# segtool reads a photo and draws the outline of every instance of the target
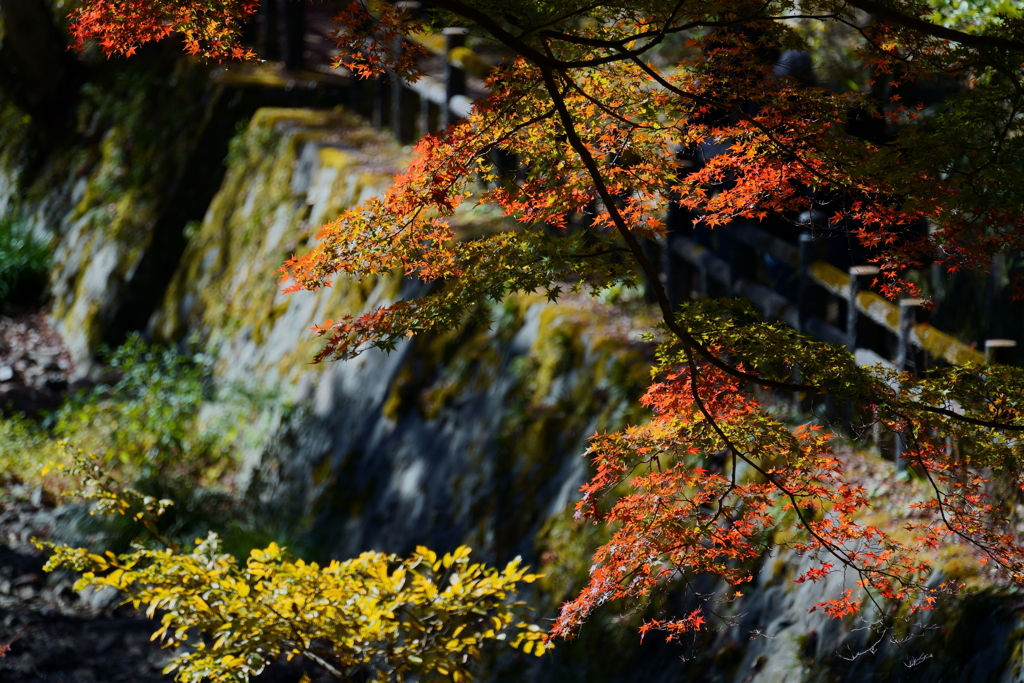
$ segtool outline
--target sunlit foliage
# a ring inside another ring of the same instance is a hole
[[[153,635],[167,647],[180,648],[165,670],[184,683],[246,681],[279,657],[305,656],[347,681],[360,672],[375,682],[436,679],[469,682],[473,664],[486,644],[498,640],[539,657],[549,648],[542,630],[525,619],[529,610],[514,597],[518,586],[538,579],[515,559],[500,570],[470,561],[470,549],[464,546],[442,556],[421,546],[408,558],[370,551],[352,559],[322,565],[293,558],[275,543],[252,551],[243,564],[225,551],[214,532],[186,550],[158,533],[156,520],[171,504],[122,487],[95,462],[79,454],[67,473],[83,482],[85,497],[95,502],[94,512],[126,515],[145,526],[155,542],[120,555],[91,553],[88,549],[42,544],[53,551],[46,569],[62,567],[84,572],[75,587],[112,587],[124,592],[127,601],[161,623]]]

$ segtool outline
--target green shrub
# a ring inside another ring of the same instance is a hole
[[[109,463],[114,463],[133,478],[142,480],[164,477],[206,479],[227,455],[229,435],[202,428],[199,423],[200,408],[212,397],[210,387],[211,359],[202,353],[180,354],[175,349],[152,346],[134,334],[119,348],[107,356],[106,361],[114,380],[68,399],[49,421],[54,437],[71,441],[77,447],[96,454]]]
[[[60,444],[71,465],[58,467],[84,487],[80,493],[94,502],[94,513],[118,515],[141,525],[146,532],[128,553],[92,553],[90,549],[36,542],[54,552],[45,569],[68,568],[82,573],[75,589],[114,587],[131,603],[161,622],[153,637],[177,652],[164,671],[183,683],[245,683],[277,657],[307,656],[341,680],[471,682],[473,665],[483,647],[501,642],[539,657],[552,647],[540,628],[529,620],[529,607],[515,597],[517,589],[542,577],[528,573],[518,557],[501,569],[470,562],[468,546],[442,556],[422,546],[408,559],[369,551],[355,558],[321,565],[294,558],[274,542],[265,549],[252,549],[244,563],[229,553],[214,532],[186,547],[165,537],[158,520],[175,507],[171,500],[159,500],[123,486],[96,460]]]
[[[0,418],[0,470],[14,471],[23,477],[31,477],[44,464],[54,459],[59,441],[66,441],[96,454],[110,469],[133,481],[183,476],[198,480],[215,479],[223,467],[234,432],[219,424],[205,427],[199,423],[200,409],[213,397],[210,386],[211,360],[201,353],[183,355],[172,349],[152,346],[133,334],[121,347],[105,357],[110,380],[68,397],[53,413],[36,418],[20,414]]]
[[[233,469],[232,444],[237,434],[235,424],[242,423],[252,404],[234,406],[230,395],[222,403],[223,418],[216,421],[202,418],[202,411],[214,397],[210,380],[212,359],[201,353],[182,353],[146,343],[136,335],[105,357],[109,380],[69,398],[55,411],[43,417],[22,415],[0,417],[0,473],[29,481],[39,479],[43,464],[68,465],[64,442],[95,454],[104,470],[122,482],[151,496],[177,499],[180,504],[162,519],[169,535],[203,533],[212,526],[229,527],[233,511],[227,488],[221,483]],[[136,531],[128,527],[95,529],[115,544],[126,545]],[[73,484],[60,477],[49,477],[47,486],[61,489]]]
[[[42,464],[58,458],[57,444],[45,431],[40,429],[38,422],[23,414],[16,414],[8,416],[0,416],[0,474],[13,475],[20,479],[30,479],[37,474]]]
[[[51,258],[48,245],[38,239],[20,223],[5,218],[0,220],[0,310],[8,310],[14,307],[35,305],[40,303],[47,284]]]

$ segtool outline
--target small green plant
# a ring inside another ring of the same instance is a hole
[[[229,395],[223,398],[225,417],[213,421],[204,417],[203,410],[215,396],[210,380],[212,360],[205,354],[155,346],[133,335],[119,348],[106,356],[109,380],[67,399],[57,410],[46,416],[13,415],[0,418],[0,471],[27,480],[39,476],[41,466],[52,460],[69,467],[70,459],[60,444],[64,439],[98,456],[105,472],[157,499],[172,498],[181,502],[170,514],[161,517],[167,535],[204,535],[209,528],[229,529],[232,506],[224,481],[235,463],[232,445],[237,435],[237,425],[252,408],[252,401],[244,403]],[[98,530],[113,544],[123,548],[138,533],[132,524],[115,524]],[[75,485],[71,480],[51,479],[50,487],[63,488]]]
[[[0,415],[0,474],[14,474],[21,478],[29,477],[38,472],[40,465],[57,456],[56,445],[53,439],[40,427],[38,422],[23,414],[18,413],[7,416]]]
[[[98,502],[93,511],[125,515],[142,524],[153,535],[128,554],[94,554],[87,549],[39,543],[55,552],[46,565],[47,570],[66,568],[84,572],[75,589],[112,586],[125,594],[126,600],[152,617],[160,614],[160,625],[152,637],[179,651],[165,670],[184,683],[243,683],[279,656],[305,655],[342,680],[400,681],[452,681],[462,683],[472,679],[471,667],[485,643],[500,641],[540,657],[550,646],[541,628],[525,620],[529,608],[514,597],[518,585],[538,579],[515,559],[500,570],[470,561],[467,546],[442,556],[421,546],[407,559],[374,551],[323,566],[291,557],[275,543],[251,551],[244,565],[224,550],[216,533],[195,541],[193,548],[184,550],[156,532],[156,521],[171,504],[121,487],[105,472],[102,462],[77,454],[68,472],[84,483],[86,497]]]
[[[162,348],[147,343],[134,334],[124,344],[106,358],[115,380],[99,385],[66,401],[51,419],[54,437],[68,439],[84,449],[97,454],[107,463],[117,463],[137,478],[148,480],[168,477],[206,479],[219,471],[228,451],[227,444],[233,434],[202,428],[199,422],[200,408],[211,397],[210,378],[212,360],[203,353],[182,354],[171,348]]]
[[[49,246],[37,238],[24,226],[7,218],[0,218],[0,310],[6,310],[20,306],[30,306],[40,303],[42,293],[46,287],[51,258]]]

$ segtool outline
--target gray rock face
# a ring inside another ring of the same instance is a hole
[[[341,113],[261,109],[237,147],[237,159],[189,249],[165,303],[150,324],[155,333],[170,336],[183,330],[200,330],[217,356],[219,381],[280,390],[290,403],[263,420],[269,437],[250,449],[241,475],[251,494],[282,525],[322,552],[344,557],[369,548],[404,551],[426,542],[445,550],[466,541],[492,559],[532,553],[533,537],[544,519],[564,508],[584,473],[583,440],[597,425],[619,421],[640,387],[631,378],[616,387],[615,373],[628,376],[627,366],[641,353],[621,313],[586,299],[558,307],[525,296],[493,311],[494,328],[409,341],[389,355],[371,351],[352,361],[309,366],[316,344],[307,334],[310,326],[325,319],[357,314],[415,292],[415,284],[386,279],[357,283],[341,279],[330,289],[284,296],[276,291],[272,273],[296,246],[310,239],[321,221],[381,191],[403,158],[394,144]],[[514,441],[539,425],[548,430],[525,444]],[[614,350],[600,344],[613,336],[623,342]],[[534,421],[524,411],[538,411]]]
[[[82,89],[74,118],[78,125],[71,138],[76,142],[40,150],[21,114],[7,102],[0,102],[0,222],[18,223],[42,241],[50,242],[53,252],[49,312],[51,321],[61,333],[75,365],[72,380],[87,377],[94,366],[92,357],[114,320],[152,246],[172,244],[188,219],[188,199],[205,194],[203,184],[216,185],[219,179],[219,156],[212,164],[200,163],[210,141],[203,134],[223,122],[231,105],[220,106],[220,90],[209,80],[207,70],[194,64],[174,64],[179,57],[171,51],[164,60],[155,55],[127,62],[117,78],[101,86],[91,82]]]
[[[516,374],[514,367],[529,366],[531,346],[518,352],[510,335],[493,335],[485,352],[495,364],[478,368],[440,406],[425,406],[426,400],[395,409],[388,404],[402,388],[403,377],[424,360],[417,355],[419,340],[406,344],[390,356],[374,353],[352,362],[335,364],[319,380],[309,403],[286,420],[256,468],[252,486],[266,505],[292,500],[294,518],[313,517],[310,530],[315,545],[341,557],[370,548],[406,553],[418,544],[447,549],[466,542],[493,562],[534,554],[534,538],[542,522],[564,509],[585,475],[584,441],[599,421],[611,421],[627,407],[606,402],[589,416],[569,414],[547,419],[546,442],[530,441],[526,434],[533,425],[519,413],[522,394],[536,378]],[[554,409],[569,412],[576,395],[606,390],[586,372],[589,366],[604,361],[595,353],[580,360],[580,368],[551,387]],[[424,379],[420,392],[444,390],[445,375],[458,358],[449,358],[436,370],[439,380]],[[546,305],[538,303],[526,311],[527,318],[537,316]],[[530,446],[542,448],[542,453],[530,452]]]

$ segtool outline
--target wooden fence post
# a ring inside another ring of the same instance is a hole
[[[280,13],[283,20],[281,30],[281,55],[287,70],[296,71],[303,69],[305,64],[306,3],[286,1],[281,3]]]
[[[798,302],[798,312],[799,332],[806,334],[808,330],[808,323],[811,318],[820,316],[822,307],[822,292],[815,285],[810,272],[810,267],[813,262],[822,259],[825,255],[827,244],[826,240],[809,232],[800,234],[799,243]]]
[[[921,299],[909,298],[900,301],[899,316],[897,357],[895,362],[897,369],[901,372],[911,372],[916,375],[920,369],[915,362],[914,357],[915,355],[912,340],[914,329],[918,321],[918,316],[925,302]],[[894,436],[894,454],[897,472],[903,472],[906,468],[906,460],[903,456],[905,435],[897,432]]]
[[[403,81],[394,72],[389,70],[388,77],[390,88],[390,108],[388,119],[388,125],[391,131],[392,136],[402,142],[402,113],[405,87]],[[397,57],[401,51],[401,38],[396,38],[393,45],[394,51]]]
[[[849,268],[849,280],[847,294],[847,319],[846,323],[847,343],[847,348],[851,353],[855,353],[857,349],[866,347],[864,325],[860,319],[860,315],[857,306],[857,296],[860,291],[869,289],[874,279],[878,274],[880,269],[876,266],[862,265]]]
[[[277,0],[264,0],[260,3],[259,14],[260,39],[259,52],[261,58],[271,61],[278,61],[281,56],[281,43],[278,30],[279,26],[279,14],[280,8]]]
[[[1017,360],[1017,341],[1008,339],[989,339],[985,341],[985,363],[991,364],[1015,365]]]
[[[743,280],[750,282],[755,282],[757,278],[757,254],[752,247],[737,238],[737,232],[731,224],[728,229],[729,235],[729,257],[731,281],[729,285],[730,289],[729,296],[735,296],[738,288],[738,281]]]
[[[662,286],[662,273],[661,269],[662,263],[661,245],[655,240],[651,238],[643,237],[640,240],[642,252],[648,263],[655,269],[658,282],[652,282],[645,271],[642,275],[644,287],[644,296],[646,301],[652,304],[657,302],[657,297],[656,288]]]
[[[681,304],[689,301],[692,289],[693,271],[691,264],[685,259],[677,254],[676,247],[680,239],[687,239],[691,237],[693,231],[691,214],[677,202],[670,202],[666,221],[667,225],[666,247],[664,254],[665,287],[672,307],[676,308]]]
[[[465,75],[463,71],[451,63],[451,51],[457,48],[465,46],[468,29],[459,27],[450,27],[441,30],[446,40],[444,72],[445,95],[441,113],[441,126],[447,126],[454,122],[457,118],[451,110],[451,101],[454,96],[466,94]]]
[[[918,321],[919,314],[925,302],[921,299],[909,298],[900,300],[897,355],[895,362],[897,369],[902,372],[912,372],[916,374],[921,368],[917,368],[912,340],[914,329]]]
[[[846,345],[849,352],[855,355],[858,348],[866,348],[874,350],[878,329],[869,319],[862,319],[857,304],[857,298],[860,290],[869,290],[879,271],[879,267],[868,265],[852,266],[848,272],[849,277],[846,294],[847,306],[846,329]],[[853,428],[855,417],[855,406],[850,402],[843,406],[844,423],[849,426],[849,433],[855,436],[859,435]],[[873,436],[876,445],[881,451],[881,442],[873,413],[868,413],[869,420],[875,424]]]
[[[417,122],[417,136],[422,137],[433,132],[430,119],[430,112],[431,102],[426,96],[420,98],[419,106],[419,110]]]
[[[389,126],[394,137],[401,143],[413,142],[416,138],[429,132],[419,127],[419,123],[416,119],[418,110],[421,106],[419,96],[416,92],[409,89],[404,81],[393,72],[389,72],[391,96],[389,118]],[[410,10],[414,12],[421,7],[421,3],[414,0],[401,0],[393,4],[396,9]],[[394,40],[393,51],[397,57],[401,54],[402,39],[398,37]]]

